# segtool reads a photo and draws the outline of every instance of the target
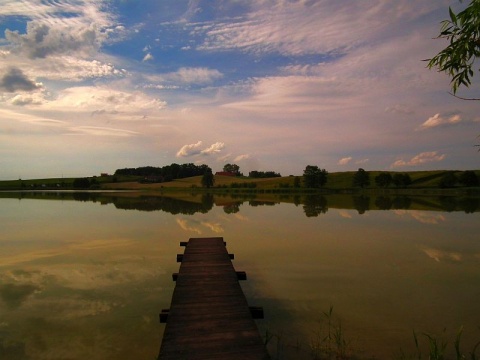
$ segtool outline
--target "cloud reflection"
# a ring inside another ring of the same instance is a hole
[[[444,215],[431,212],[424,211],[406,210],[396,210],[393,212],[397,215],[402,216],[409,216],[421,223],[435,225],[445,221],[446,219]]]
[[[422,245],[421,249],[428,257],[438,262],[445,261],[461,262],[463,259],[463,255],[457,252],[450,252],[432,248],[428,247],[423,247]]]

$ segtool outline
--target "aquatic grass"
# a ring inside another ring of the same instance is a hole
[[[428,348],[428,355],[425,359],[434,360],[445,360],[450,359],[447,354],[448,342],[443,336],[439,336],[427,333],[422,333],[427,342]],[[465,354],[461,348],[461,339],[463,331],[463,327],[460,327],[454,340],[453,345],[456,360],[480,360],[480,359],[476,354],[477,350],[480,345],[480,341],[476,343],[468,354]],[[413,359],[423,360],[424,358],[422,355],[421,347],[417,333],[413,330],[413,335],[415,344],[416,354],[408,355],[400,348],[400,354],[396,358],[402,360]],[[442,333],[445,334],[446,330],[445,328]]]
[[[323,319],[326,323],[326,328],[323,328],[322,323],[319,331],[316,335],[310,342],[310,347],[312,359],[316,360],[325,359],[350,359],[350,342],[346,340],[341,321],[333,317],[333,306],[330,306],[328,311],[322,313]]]

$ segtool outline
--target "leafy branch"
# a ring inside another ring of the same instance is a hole
[[[474,73],[475,60],[480,56],[480,0],[472,0],[470,4],[462,11],[457,14],[449,7],[449,13],[450,19],[442,21],[441,32],[437,38],[447,39],[450,44],[431,59],[426,59],[428,68],[437,68],[439,72],[446,72],[451,78],[451,86],[454,97],[460,86],[470,87]],[[480,100],[477,98],[461,98],[465,100]]]

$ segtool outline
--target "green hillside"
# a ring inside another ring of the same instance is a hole
[[[101,176],[88,178],[91,184],[91,189],[99,189],[112,190],[117,189],[161,191],[201,188],[201,176],[179,179],[168,182],[154,183],[139,183],[140,177],[136,176]],[[253,192],[261,190],[266,191],[270,190],[280,192],[305,191],[302,176],[294,176],[257,179],[242,177],[220,176],[216,175],[213,190],[218,191],[228,189],[234,189]],[[74,178],[52,178],[48,179],[38,179],[22,180],[0,181],[0,190],[30,190],[55,189],[60,190],[73,188]],[[440,170],[435,171],[389,172],[392,176],[396,174],[409,174],[412,183],[406,188],[411,190],[428,189],[440,189],[441,180],[448,174],[454,174],[457,180],[464,171]],[[327,182],[323,189],[330,191],[357,191],[361,188],[353,186],[355,171],[348,172],[334,172],[328,174]],[[392,184],[385,189],[378,187],[375,182],[375,177],[383,172],[377,171],[368,171],[370,182],[362,191],[372,191],[399,190]],[[451,188],[456,189],[465,188],[457,181]],[[475,170],[476,175],[480,180],[480,170]]]

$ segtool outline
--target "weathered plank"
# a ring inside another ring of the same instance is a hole
[[[191,238],[187,244],[180,244],[186,247],[181,262],[179,273],[175,275],[176,283],[169,312],[163,311],[163,317],[167,322],[159,355],[159,360],[199,359],[270,359],[251,314],[258,313],[258,309],[250,309],[239,283],[239,276],[235,270],[231,261],[232,256],[228,254],[222,237],[216,238]]]

